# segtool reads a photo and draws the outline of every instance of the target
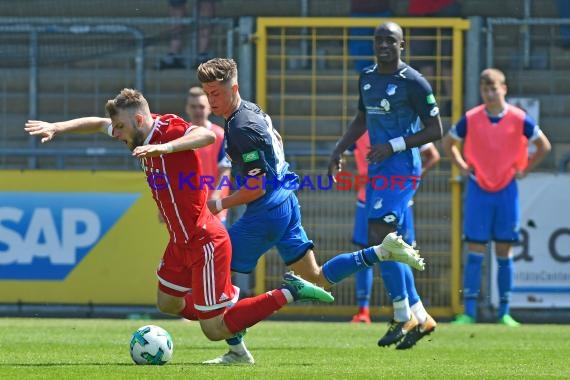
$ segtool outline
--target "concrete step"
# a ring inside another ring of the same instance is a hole
[[[286,71],[286,81],[282,83],[281,74],[273,71],[268,74],[267,91],[272,94],[278,94],[285,91],[289,94],[306,94],[311,92],[322,93],[335,94],[339,96],[354,97],[357,101],[358,91],[358,76],[351,71],[342,72],[337,70],[327,69],[329,70],[320,70],[315,74],[308,70],[301,71],[297,70]],[[348,74],[348,76],[342,76]]]
[[[274,110],[284,109],[285,114],[293,114],[300,117],[314,115],[318,115],[325,118],[330,117],[341,117],[345,111],[345,117],[352,117],[355,113],[355,109],[343,110],[343,103],[346,98],[341,95],[324,95],[320,94],[318,101],[311,94],[286,94],[282,95],[274,94],[268,94],[266,110],[272,115],[272,118],[276,118]],[[356,107],[357,98],[351,97],[349,103]]]
[[[126,31],[118,34],[84,33],[76,34],[58,33],[54,34],[40,33],[38,37],[38,61],[41,66],[48,66],[76,68],[108,68],[127,67],[134,68],[138,41],[131,32]],[[124,24],[124,26],[134,28],[144,35],[144,65],[148,68],[155,68],[160,58],[168,52],[171,35],[171,27],[169,23],[163,24],[144,24],[136,25]],[[29,33],[7,33],[2,37],[6,39],[5,51],[9,52],[0,63],[0,67],[26,67],[29,63]],[[226,56],[227,40],[227,25],[218,24],[212,27],[210,49],[217,55]],[[181,31],[184,37],[184,48],[181,53],[187,64],[187,70],[192,71],[195,58],[190,56],[194,29],[189,27]],[[96,28],[96,24],[88,23],[86,27]],[[109,19],[109,24],[114,19]]]
[[[132,87],[135,83],[135,70],[129,65],[123,66],[119,65],[112,68],[101,68],[97,67],[83,68],[59,67],[43,67],[38,70],[38,88],[40,92],[90,92],[97,93],[106,92],[113,95],[125,87]],[[186,92],[190,85],[196,83],[195,71],[187,70],[166,70],[160,71],[149,68],[145,71],[145,93],[160,92],[180,92],[185,96]],[[1,69],[2,79],[0,85],[11,93],[27,93],[29,86],[29,78],[30,72],[29,68]]]
[[[20,2],[0,2],[0,14],[6,17],[107,17],[168,17],[168,5],[167,1],[159,2],[152,0],[129,0],[113,3],[111,10],[106,2],[94,1],[58,0],[57,6],[50,6],[45,1],[37,0],[28,0]],[[242,0],[238,2],[234,0],[219,0],[216,9],[217,17],[264,16],[301,16],[301,4],[297,1],[278,1]],[[343,16],[348,14],[348,3],[335,0],[320,0],[316,2],[309,2],[309,16]],[[192,14],[194,1],[189,1],[187,5],[188,15]]]
[[[511,95],[519,93],[522,94],[557,94],[566,95],[570,86],[570,69],[566,70],[559,70],[555,71],[548,69],[542,70],[507,70],[507,74],[509,87],[509,92]]]
[[[562,70],[566,71],[570,70],[570,54],[568,49],[556,45],[552,45],[549,49],[549,61],[551,70]],[[556,40],[558,42],[558,36]]]
[[[520,18],[524,17],[524,10],[523,1],[519,0],[505,0],[501,2],[501,6],[498,8],[496,1],[490,0],[470,0],[468,1],[461,1],[463,15],[477,15],[485,17],[499,17]],[[531,17],[559,17],[555,4],[551,1],[531,1]]]
[[[570,131],[568,127],[568,116],[541,116],[541,123],[540,121],[541,128],[549,138],[553,141],[560,143],[570,143]]]
[[[540,121],[542,121],[542,116],[563,116],[567,115],[570,108],[570,95],[558,94],[554,95],[546,94],[518,93],[513,91],[510,84],[508,82],[509,88],[509,92],[508,96],[515,97],[520,97],[538,99],[540,107]]]
[[[326,137],[332,137],[336,139],[340,138],[344,132],[346,125],[340,121],[337,117],[327,117],[319,113],[319,118],[313,119],[309,116],[294,116],[285,119],[283,125],[281,125],[281,119],[277,116],[272,116],[272,119],[275,126],[281,133],[290,137],[295,136],[309,136],[314,135],[319,138]]]

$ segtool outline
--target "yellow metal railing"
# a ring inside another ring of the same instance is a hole
[[[373,28],[390,19],[402,26],[407,43],[421,39],[435,41],[433,55],[414,56],[405,48],[402,59],[407,62],[434,61],[434,72],[427,77],[442,108],[442,117],[445,128],[460,117],[463,107],[463,33],[470,27],[467,20],[451,18],[310,18],[257,18],[256,102],[271,116],[276,127],[284,137],[287,158],[298,173],[313,176],[325,174],[327,157],[355,114],[358,97],[357,82],[358,75],[353,66],[354,57],[349,54],[350,39],[367,39],[350,34],[350,28],[357,27]],[[421,297],[434,315],[450,316],[460,310],[461,246],[460,233],[460,184],[449,183],[450,171],[445,162],[425,177],[416,199],[416,225],[419,247],[428,262],[428,270],[415,276]],[[303,212],[303,223],[310,237],[316,244],[317,258],[320,264],[338,253],[356,249],[351,243],[355,195],[353,191],[304,191],[299,194]],[[348,279],[335,287],[334,292],[337,300],[334,306],[292,307],[284,311],[298,314],[347,315],[355,310],[354,279]],[[256,292],[260,293],[278,284],[281,275],[285,269],[278,255],[271,251],[256,270]],[[376,275],[372,305],[388,305],[379,277]],[[434,33],[415,36],[414,30],[429,28]],[[445,55],[441,46],[451,41],[451,54]],[[446,82],[451,81],[451,93],[444,93]],[[378,314],[387,314],[390,309],[382,306]],[[450,74],[446,74],[445,66],[450,68]]]

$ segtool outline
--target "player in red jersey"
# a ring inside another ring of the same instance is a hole
[[[109,118],[87,117],[52,123],[30,120],[25,124],[25,130],[31,135],[42,137],[41,143],[49,142],[59,134],[67,132],[106,133],[126,144],[133,156],[139,159],[157,205],[164,219],[170,238],[157,271],[158,279],[157,307],[161,312],[199,321],[203,332],[208,339],[216,341],[241,336],[247,328],[268,317],[285,305],[298,300],[314,300],[329,302],[334,300],[331,294],[291,273],[285,273],[282,287],[254,297],[238,300],[239,288],[232,286],[230,274],[231,244],[227,231],[218,219],[206,208],[207,190],[201,189],[200,180],[202,172],[200,160],[194,150],[213,143],[216,134],[201,126],[191,125],[178,116],[172,114],[160,115],[151,113],[147,101],[141,93],[132,89],[123,89],[115,98],[107,102],[106,108]],[[245,355],[252,358],[244,344],[235,349],[245,350]],[[243,358],[244,352],[234,353]]]
[[[228,179],[231,174],[231,162],[227,159],[223,145],[224,137],[224,131],[223,127],[213,123],[208,119],[211,114],[211,109],[206,94],[200,86],[190,87],[187,95],[187,99],[185,111],[191,124],[203,126],[215,133],[216,137],[216,141],[212,144],[202,148],[196,151],[201,160],[204,174],[210,179],[212,179],[212,185],[208,189],[208,200],[214,200],[221,199],[230,195],[230,186],[223,186],[223,181]],[[227,209],[215,214],[225,225],[227,217]]]

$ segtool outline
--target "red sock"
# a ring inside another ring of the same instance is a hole
[[[281,289],[276,289],[258,296],[246,298],[239,301],[225,312],[224,317],[224,321],[230,332],[235,333],[252,326],[265,319],[288,303]]]
[[[369,314],[369,307],[359,307],[358,314],[370,315]]]
[[[191,320],[198,320],[198,313],[194,305],[193,298],[191,293],[189,293],[184,297],[185,301],[185,305],[184,309],[180,312],[180,316],[181,316],[186,319]]]

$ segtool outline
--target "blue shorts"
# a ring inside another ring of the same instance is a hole
[[[514,179],[503,189],[497,192],[488,192],[479,187],[474,178],[469,178],[466,188],[464,199],[464,238],[466,242],[480,243],[484,244],[491,240],[501,242],[518,242],[519,238],[520,222],[520,209],[517,182]]]
[[[267,210],[267,212],[248,216],[247,212],[228,229],[232,245],[232,256],[231,267],[232,271],[243,273],[249,273],[253,271],[260,257],[275,246],[286,265],[294,263],[303,257],[308,250],[314,247],[313,241],[309,240],[301,222],[300,206],[294,192],[280,205]]]
[[[356,204],[353,234],[353,243],[363,247],[368,247],[368,222],[366,206],[362,201],[357,200]],[[413,215],[413,210],[412,208],[413,202],[410,202],[403,216],[398,224],[397,229],[398,234],[403,236],[404,241],[411,245],[415,245],[415,235]]]
[[[368,219],[383,223],[393,225],[396,229],[403,220],[404,216],[409,204],[416,192],[420,183],[419,177],[415,183],[410,180],[405,180],[402,186],[392,184],[388,185],[381,179],[374,181],[375,185],[368,183],[366,188],[367,210]],[[374,177],[370,180],[373,181]]]

